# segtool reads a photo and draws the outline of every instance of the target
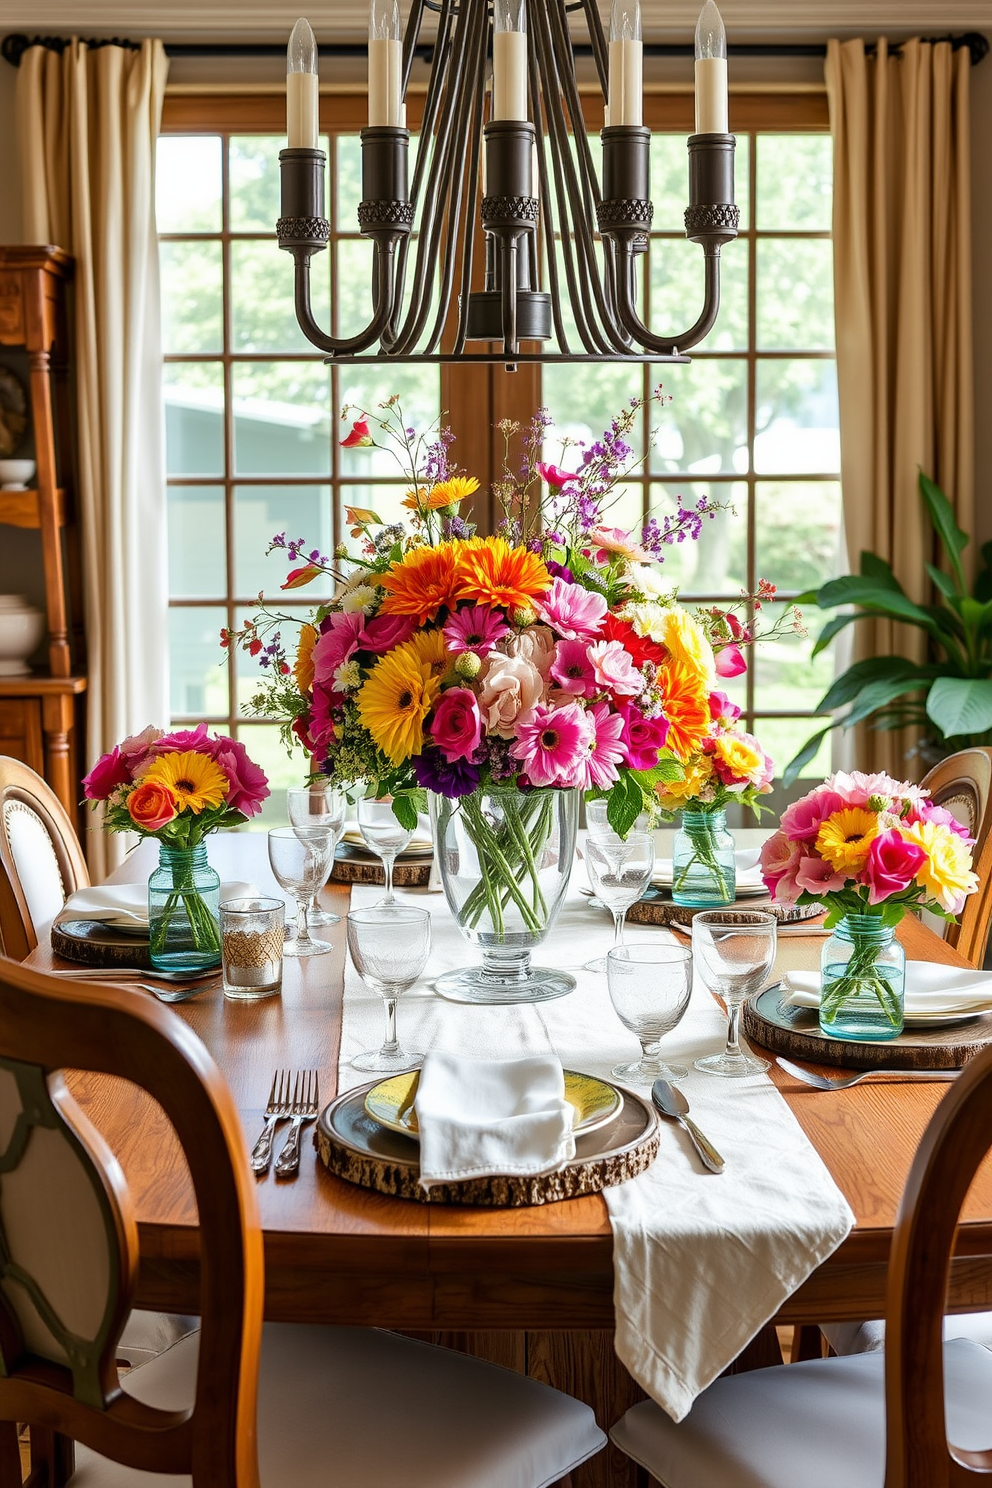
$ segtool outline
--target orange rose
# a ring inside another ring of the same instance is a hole
[[[172,821],[178,815],[176,796],[169,786],[157,781],[146,781],[135,789],[128,798],[127,803],[129,813],[136,826],[144,832],[155,833]]]

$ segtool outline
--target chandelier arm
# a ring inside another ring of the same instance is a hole
[[[608,47],[606,35],[596,0],[581,0],[581,9],[585,15],[600,86],[604,99],[608,99]]]
[[[562,139],[564,121],[556,111],[552,99],[558,95],[558,78],[554,67],[550,36],[542,9],[535,6],[534,21],[535,46],[546,105],[546,114],[561,229],[560,240],[570,302],[578,335],[586,351],[590,353],[605,352],[610,349],[587,318],[576,274],[578,246],[573,244],[568,228],[571,222],[566,160],[570,163],[567,139]]]
[[[555,227],[554,207],[550,186],[543,129],[537,131],[537,153],[539,193],[542,213],[542,230],[546,252],[553,321],[558,347],[562,354],[569,355],[570,351],[561,312],[561,290]],[[535,121],[539,122],[542,117],[540,84],[535,53],[529,49],[528,66],[530,95]]]
[[[463,352],[466,342],[474,262],[475,234],[470,230],[464,234],[463,241],[462,272],[454,353],[458,355]],[[474,110],[468,156],[469,170],[469,183],[465,211],[474,215],[478,195],[482,141],[482,108],[477,106]],[[477,82],[477,97],[484,93],[484,74],[487,49],[484,45]]]
[[[392,294],[394,255],[398,232],[376,232],[374,240],[373,269],[374,290],[372,319],[364,330],[353,337],[341,339],[330,336],[321,331],[312,314],[310,291],[310,255],[303,252],[295,253],[295,306],[298,323],[309,341],[320,350],[331,356],[356,354],[366,350],[380,339],[392,312]]]
[[[633,302],[630,273],[636,251],[631,234],[618,235],[617,248],[624,271],[619,277],[619,308],[623,325],[634,340],[647,352],[667,356],[678,355],[697,345],[709,333],[716,321],[720,305],[720,241],[708,241],[703,244],[705,281],[703,310],[694,325],[678,336],[656,337],[640,320]]]
[[[423,23],[425,5],[424,0],[413,0],[404,37],[402,53],[401,84],[401,96],[405,100],[409,85],[420,30]]]

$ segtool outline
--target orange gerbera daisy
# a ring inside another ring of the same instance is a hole
[[[403,500],[402,506],[415,511],[434,510],[457,504],[479,490],[479,481],[473,477],[452,477],[427,489],[418,487],[411,489]]]
[[[306,694],[312,689],[314,678],[314,669],[312,654],[319,635],[316,627],[309,623],[302,626],[293,672],[297,686],[302,694]]]
[[[413,549],[400,560],[392,564],[389,571],[381,576],[380,583],[387,594],[381,606],[381,613],[412,616],[419,626],[435,618],[441,607],[455,603],[458,576],[458,544],[446,543],[439,547],[422,546]]]
[[[681,761],[686,761],[700,746],[710,729],[711,723],[708,693],[697,670],[671,654],[658,670],[656,682],[663,700],[664,714],[670,724],[666,744]]]
[[[512,547],[504,538],[473,538],[461,544],[458,566],[456,599],[508,610],[533,608],[531,602],[551,587],[552,579],[542,559],[523,548]]]

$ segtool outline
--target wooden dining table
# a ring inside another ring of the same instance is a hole
[[[266,1253],[265,1317],[283,1321],[383,1326],[437,1339],[547,1380],[594,1404],[607,1427],[639,1393],[613,1355],[613,1265],[611,1228],[601,1195],[516,1210],[461,1208],[391,1199],[332,1177],[306,1145],[298,1177],[278,1182],[271,1173],[257,1182]],[[786,1302],[775,1322],[782,1325],[880,1317],[884,1312],[888,1254],[899,1201],[917,1144],[947,1086],[942,1083],[867,1083],[842,1092],[817,1092],[772,1065],[772,1078],[851,1206],[857,1222],[845,1241]],[[320,931],[333,953],[303,960],[285,959],[282,995],[252,1004],[225,999],[218,981],[175,1010],[203,1040],[232,1088],[250,1146],[258,1133],[275,1068],[317,1068],[322,1105],[336,1094],[346,929],[341,923]],[[151,1309],[196,1312],[198,1304],[198,1236],[196,1211],[183,1155],[160,1109],[135,1085],[78,1073],[72,1077],[76,1097],[119,1155],[136,1207],[141,1253],[137,1303]],[[967,1311],[992,1307],[992,1162],[987,1162],[972,1185],[960,1227],[948,1298],[948,1310]],[[264,833],[241,832],[211,838],[210,858],[223,879],[252,880],[262,891],[279,893],[269,873]],[[964,964],[932,931],[908,917],[898,932],[910,958]],[[575,1488],[609,1488],[629,1482],[627,1463],[612,1448],[575,1474]],[[143,845],[113,876],[116,881],[144,880],[154,863],[152,843]],[[343,915],[348,908],[350,887],[331,883],[323,893],[324,904]],[[46,935],[28,960],[37,969],[69,965],[54,956]]]

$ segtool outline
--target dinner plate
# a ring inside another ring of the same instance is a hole
[[[620,1110],[623,1100],[621,1092],[609,1083],[587,1074],[564,1070],[565,1099],[574,1107],[573,1135],[585,1135],[607,1125]],[[419,1080],[419,1071],[415,1070],[391,1077],[374,1086],[365,1097],[365,1111],[377,1122],[388,1129],[415,1139],[419,1137],[414,1101]]]
[[[367,857],[372,861],[380,861],[379,856],[369,848],[357,830],[346,829],[340,840],[341,845],[347,848],[350,853]],[[397,860],[416,857],[429,857],[433,852],[433,841],[414,838],[409,845],[397,854]]]
[[[992,1011],[992,1003],[989,1006],[956,1011],[947,1010],[933,1013],[904,1013],[904,1027],[908,1029],[919,1029],[949,1027],[965,1023],[987,1015]],[[783,994],[783,999],[789,1006],[799,1008],[816,1015],[818,1011],[817,1007],[805,1002],[796,1002],[788,995],[788,991],[781,982],[775,982],[766,991],[780,990]]]

